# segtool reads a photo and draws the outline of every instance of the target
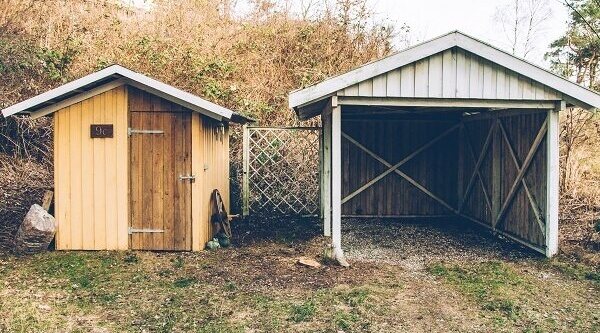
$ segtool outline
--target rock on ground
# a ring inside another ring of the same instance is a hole
[[[55,218],[51,215],[39,205],[33,204],[26,215],[17,232],[15,239],[15,252],[18,254],[31,254],[45,251],[54,237],[55,231]]]

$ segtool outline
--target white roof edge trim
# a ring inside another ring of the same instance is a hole
[[[455,36],[453,32],[416,45],[378,60],[368,63],[348,72],[335,76],[300,90],[293,91],[289,95],[289,107],[292,108],[308,104],[326,95],[332,94],[344,88],[390,71],[428,56],[445,50],[456,45]]]
[[[109,77],[115,75],[119,75],[124,77],[133,83],[137,83],[143,86],[147,87],[156,92],[160,92],[166,96],[171,96],[170,100],[201,113],[218,120],[226,119],[230,120],[234,112],[228,109],[203,99],[197,96],[156,80],[144,75],[130,70],[119,65],[113,65],[106,68],[83,77],[8,107],[2,110],[3,117],[7,117],[19,113],[53,99],[84,86]]]
[[[294,91],[289,94],[289,108],[295,108],[310,104],[324,96],[332,94],[342,89],[377,76],[416,61],[454,47],[458,47],[541,83],[562,93],[581,103],[581,107],[587,108],[591,107],[600,108],[600,94],[531,63],[519,58],[459,31],[454,31],[419,44],[376,61],[364,65],[343,74],[325,80],[303,89]]]
[[[8,107],[2,110],[3,117],[7,117],[16,114],[55,98],[81,87],[116,74],[116,65],[114,65],[67,83],[54,89],[50,90],[38,95]]]

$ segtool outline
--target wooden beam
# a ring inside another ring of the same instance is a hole
[[[545,224],[546,248],[545,256],[551,257],[558,252],[558,221],[559,199],[559,133],[560,129],[559,124],[559,115],[558,110],[549,110],[547,118],[547,138],[546,142],[547,148],[547,161],[546,212]],[[560,107],[560,109],[564,109],[564,101]]]
[[[332,227],[332,242],[334,258],[342,265],[347,265],[344,256],[341,244],[341,208],[342,202],[341,198],[342,194],[342,179],[341,175],[342,171],[342,162],[341,145],[342,133],[341,108],[338,106],[332,107],[331,124],[331,181]]]
[[[461,125],[459,130],[458,145],[457,149],[458,155],[458,172],[457,179],[458,183],[457,188],[457,199],[458,207],[461,207],[464,199],[464,179],[465,175],[464,170],[465,162],[464,147],[465,137],[464,128],[464,124],[461,119]]]
[[[536,114],[546,110],[532,109],[496,109],[472,114],[468,114],[468,111],[463,114],[462,118],[464,122],[477,121],[487,119],[497,119],[503,117],[507,117],[519,115]]]
[[[331,141],[331,112],[327,113],[324,112],[322,116],[322,129],[323,143],[322,147],[323,155],[322,174],[323,183],[322,181],[321,201],[323,216],[324,236],[331,237],[331,215],[332,211],[331,202]]]
[[[485,99],[453,98],[455,99],[445,98],[423,98],[375,97],[356,97],[338,96],[338,103],[342,105],[385,106],[392,107],[433,107],[456,108],[475,108],[498,109],[549,109],[555,107],[555,101],[535,100],[507,100]]]
[[[498,116],[493,120],[494,124],[494,131],[492,141],[492,196],[491,201],[492,205],[490,211],[491,213],[492,229],[495,230],[495,222],[501,208],[502,202],[501,188],[502,182],[502,150],[499,126],[501,126],[501,121]],[[519,166],[517,166],[518,171]]]
[[[249,215],[249,163],[250,153],[249,130],[248,125],[244,124],[243,127],[243,168],[242,191],[242,215],[245,217]]]
[[[474,172],[479,180],[485,199],[487,205],[491,212],[493,210],[492,203],[486,187],[481,174],[480,169],[481,163],[479,166],[475,168]],[[465,140],[467,146],[473,161],[477,160],[474,150],[469,140]],[[485,150],[481,153],[485,156]],[[482,154],[478,156],[481,158]]]

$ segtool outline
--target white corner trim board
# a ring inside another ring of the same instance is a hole
[[[83,93],[79,95],[91,97],[90,95],[114,85],[119,85],[127,83],[152,93],[215,119],[220,120],[224,118],[228,120],[232,118],[234,112],[228,109],[203,99],[197,96],[118,65],[111,66],[68,83],[26,100],[8,107],[2,110],[3,117],[6,117],[30,110],[72,92],[96,82],[114,77],[116,81],[112,81]],[[72,105],[81,99],[76,95],[33,112],[32,115],[36,117],[49,114],[60,109],[57,105],[68,106],[69,101]]]
[[[490,45],[458,31],[454,31],[391,55],[380,60],[369,63],[350,71],[305,88],[291,92],[289,96],[289,106],[295,109],[315,102],[334,94],[338,91],[363,81],[367,80],[451,48],[458,47],[520,74],[567,95],[574,102],[579,106],[585,108],[600,108],[600,95],[582,86]]]

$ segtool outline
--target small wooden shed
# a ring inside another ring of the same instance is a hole
[[[53,116],[54,132],[55,215],[57,225],[56,248],[60,250],[201,250],[212,236],[210,217],[212,213],[211,192],[217,188],[229,208],[229,150],[228,127],[230,121],[244,123],[248,119],[213,103],[118,65],[114,65],[4,109],[2,113],[6,117],[16,114],[28,114],[33,118],[44,116]]]
[[[572,82],[460,32],[455,31],[290,94],[288,103],[302,120],[321,115],[324,132],[321,195],[325,235],[331,235],[335,255],[343,259],[341,240],[341,220],[343,216],[386,217],[459,217],[481,225],[550,257],[558,251],[559,159],[559,111],[574,106],[589,109],[600,107],[600,95]]]

